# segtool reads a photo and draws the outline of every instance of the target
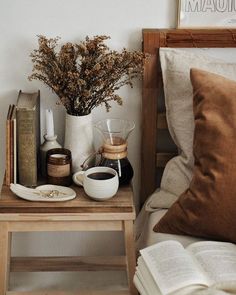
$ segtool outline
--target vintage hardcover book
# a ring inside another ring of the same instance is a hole
[[[10,160],[11,156],[10,145],[10,133],[11,129],[10,124],[10,118],[12,110],[12,105],[9,105],[6,122],[6,164],[5,179],[5,183],[6,185],[10,185],[11,180],[10,177],[11,172],[10,171]]]
[[[161,242],[141,250],[141,255],[138,259],[138,264],[134,278],[134,282],[141,295],[156,295],[160,294],[164,295],[173,294],[193,294],[200,289],[207,288],[217,284],[226,284],[231,281],[236,281],[236,245],[232,243],[209,241],[196,242],[185,248],[177,241],[170,240]]]
[[[17,149],[16,138],[16,105],[13,105],[10,120],[10,182],[12,183],[16,183],[17,181],[17,173],[16,169],[17,165],[17,154],[16,147]]]
[[[28,186],[33,186],[37,185],[38,165],[39,144],[40,136],[40,92],[32,93],[25,93],[20,91],[18,96],[17,105],[16,115],[17,137],[17,143],[18,175],[18,182],[23,185]]]

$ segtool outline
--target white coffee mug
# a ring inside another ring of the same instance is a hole
[[[78,185],[82,185],[87,195],[93,199],[100,201],[109,199],[115,195],[118,189],[119,183],[117,171],[109,167],[96,166],[98,167],[89,168],[88,170],[76,172],[73,176],[73,181]]]

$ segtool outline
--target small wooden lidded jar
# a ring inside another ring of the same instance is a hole
[[[47,182],[50,184],[66,186],[70,186],[72,183],[72,164],[71,153],[68,149],[60,148],[56,148],[48,151],[47,154],[46,158],[47,164]]]

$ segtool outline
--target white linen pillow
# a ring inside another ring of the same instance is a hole
[[[166,112],[168,127],[171,135],[178,148],[179,154],[168,162],[164,170],[161,182],[161,191],[164,191],[167,198],[173,202],[177,200],[178,196],[184,192],[189,186],[191,180],[194,161],[193,152],[193,134],[194,128],[193,105],[193,99],[192,86],[190,80],[190,68],[196,68],[219,74],[230,79],[236,80],[236,64],[226,63],[224,61],[202,54],[197,54],[182,50],[167,48],[160,48],[160,57],[162,72],[165,98]],[[160,193],[158,191],[151,196],[145,208],[149,211],[154,209],[160,207],[160,202],[163,203],[163,198],[159,198]],[[167,207],[171,206],[169,201]]]

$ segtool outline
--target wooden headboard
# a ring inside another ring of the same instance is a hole
[[[141,204],[143,204],[149,195],[156,189],[157,185],[158,174],[161,168],[164,168],[168,160],[172,158],[175,154],[174,152],[158,151],[157,145],[159,137],[158,136],[163,130],[168,128],[167,125],[165,113],[163,109],[161,111],[158,102],[158,98],[163,93],[162,86],[162,78],[159,57],[159,48],[162,47],[185,48],[217,48],[236,47],[236,29],[143,29],[143,52],[149,54],[149,59],[145,66],[144,72],[143,83],[142,114],[142,137],[141,160]]]

